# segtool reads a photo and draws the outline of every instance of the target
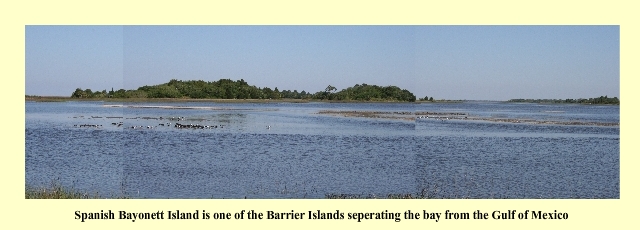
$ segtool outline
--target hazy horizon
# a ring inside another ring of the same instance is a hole
[[[553,99],[607,97],[620,97],[620,39],[619,26],[25,26],[26,50],[25,91],[26,95],[55,96],[69,96],[77,88],[96,90],[136,89],[141,86],[161,84],[173,79],[215,81],[221,79],[244,80],[251,85],[316,93],[331,85],[340,90],[362,83],[383,86],[394,85],[412,92],[419,98],[427,96],[437,99],[466,100]]]

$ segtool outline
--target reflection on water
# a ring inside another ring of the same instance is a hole
[[[492,103],[423,104],[398,103],[394,104],[377,103],[349,104],[312,103],[292,104],[287,103],[251,104],[186,103],[178,109],[168,107],[176,104],[146,103],[133,103],[120,106],[105,106],[97,102],[66,102],[62,103],[26,103],[25,145],[26,183],[31,186],[44,186],[57,178],[64,185],[85,191],[145,198],[323,198],[328,194],[352,194],[384,198],[387,194],[428,193],[430,198],[619,198],[619,127],[588,125],[550,125],[496,122],[481,120],[396,119],[323,114],[319,111],[381,111],[379,114],[426,115],[426,111],[437,113],[458,113],[476,117],[494,117],[538,120],[619,123],[619,106],[551,105]],[[175,124],[190,125],[178,128]]]

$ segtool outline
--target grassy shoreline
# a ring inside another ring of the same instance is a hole
[[[310,103],[314,102],[333,103],[419,103],[417,104],[426,103],[458,103],[463,102],[458,100],[454,101],[450,100],[432,101],[418,101],[414,102],[396,101],[384,100],[376,101],[338,100],[297,99],[221,99],[203,99],[181,98],[76,98],[56,96],[26,96],[24,101],[37,102],[65,102],[72,101],[117,102],[158,102],[171,103],[194,102],[204,102],[227,103]]]
[[[116,196],[103,196],[97,192],[93,193],[84,192],[73,188],[62,187],[58,182],[53,182],[47,187],[37,187],[25,186],[25,199],[130,199],[132,198],[124,195]],[[428,199],[445,198],[437,196],[437,189],[431,191],[424,189],[421,191],[414,194],[406,193],[408,194],[390,194],[379,196],[371,194],[367,195],[359,194],[325,194],[324,199]],[[300,199],[291,197],[291,199]]]
[[[64,187],[57,183],[53,183],[47,187],[39,187],[25,186],[25,199],[129,199],[126,195],[112,196],[107,197],[100,194],[98,192],[92,193],[76,190],[78,189]]]

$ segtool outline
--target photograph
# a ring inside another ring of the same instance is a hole
[[[24,199],[415,199],[621,199],[620,94],[620,25],[24,25],[25,98]]]

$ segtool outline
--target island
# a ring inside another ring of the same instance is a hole
[[[357,84],[337,92],[337,88],[331,85],[327,86],[325,90],[314,93],[310,93],[305,91],[292,90],[279,90],[278,88],[272,89],[268,87],[257,87],[249,84],[242,79],[235,81],[228,79],[221,79],[217,81],[210,82],[201,80],[193,80],[185,81],[173,79],[166,83],[150,86],[142,86],[135,90],[127,90],[123,89],[107,91],[106,89],[101,91],[93,91],[90,89],[84,89],[78,88],[71,94],[71,98],[163,98],[186,99],[292,99],[340,101],[371,101],[400,102],[416,102],[416,96],[408,90],[400,88],[396,86],[381,86],[364,84]]]

